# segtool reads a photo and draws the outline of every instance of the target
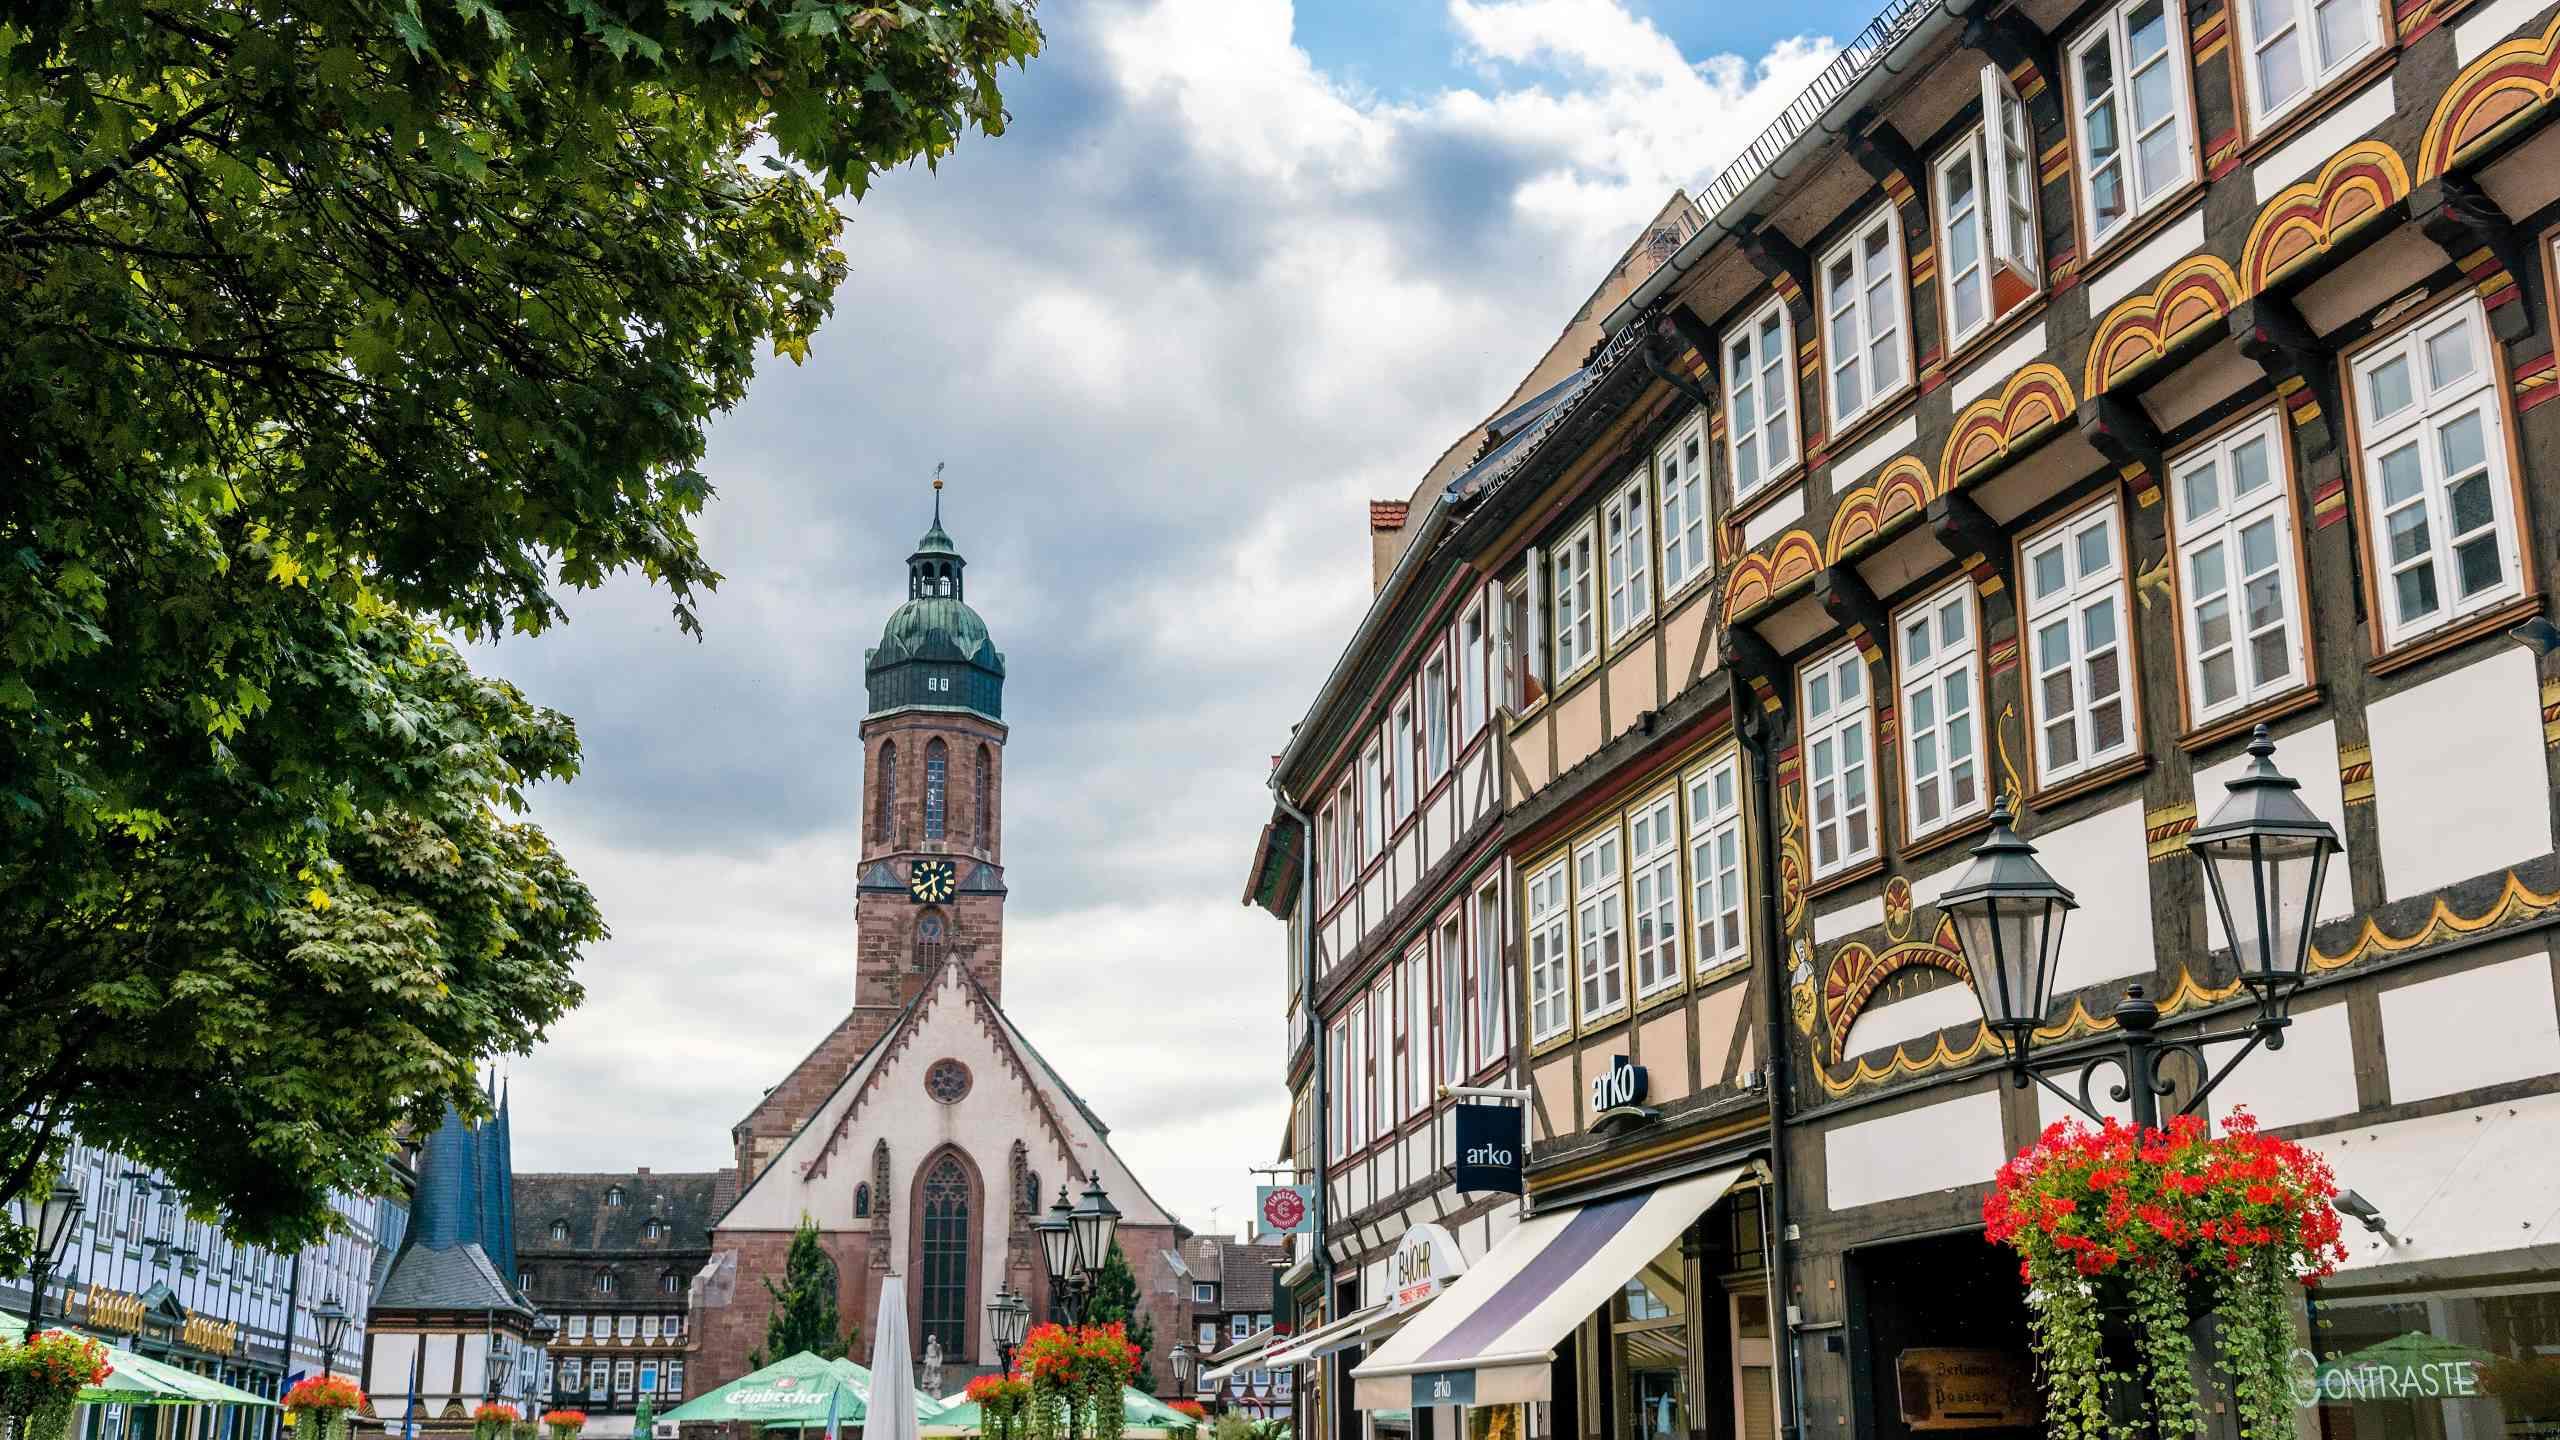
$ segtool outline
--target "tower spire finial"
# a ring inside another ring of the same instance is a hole
[[[946,462],[938,461],[932,478],[932,489],[934,493],[934,509],[933,522],[937,527],[940,523],[940,500],[944,482],[942,477]]]

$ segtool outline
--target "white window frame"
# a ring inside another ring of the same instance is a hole
[[[1628,1004],[1628,969],[1623,838],[1614,822],[1607,829],[1576,847],[1574,857],[1575,881],[1574,925],[1576,998],[1578,1022],[1587,1026],[1624,1012]]]
[[[1985,129],[1978,126],[1936,160],[1933,169],[1932,204],[1950,347],[1988,328],[1999,315],[1994,306],[1988,215],[1990,183],[1984,149]],[[1973,169],[1972,197],[1963,216],[1950,212],[1953,187],[1950,177],[1959,163]],[[1967,323],[1959,310],[1959,288],[1968,272],[1975,275],[1980,314]],[[1957,265],[1958,226],[1967,227],[1975,246],[1970,265]]]
[[[2259,4],[2251,0],[2235,0],[2238,45],[2234,60],[2242,72],[2244,105],[2249,124],[2259,131],[2303,104],[2381,48],[2384,34],[2383,6],[2376,0],[2263,0],[2267,8],[2284,11],[2272,37],[2259,34]],[[2317,45],[2319,19],[2342,10],[2361,11],[2366,21],[2366,42],[2322,62],[2313,48],[2302,49],[2302,85],[2290,95],[2272,101],[2261,92],[2260,58],[2278,40]]]
[[[2131,614],[2121,506],[2108,496],[2035,532],[2021,547],[2022,654],[2031,722],[2029,738],[2039,782],[2049,786],[2138,751],[2141,730],[2131,637]],[[2101,751],[2094,746],[2093,659],[2111,653],[2116,657],[2115,687],[2110,697],[2123,711],[2120,742]],[[2070,677],[2075,755],[2065,762],[2052,761],[2049,731],[2061,718],[2045,712],[2050,679],[2067,671]],[[2042,593],[2037,572],[2042,558],[2059,550],[2067,578],[2056,592]],[[2103,567],[2087,568],[2080,558],[2082,538],[2098,530],[2105,533],[2108,557]],[[2044,636],[2059,617],[2068,647],[2060,665],[2050,662]],[[2104,606],[2112,618],[2112,634],[2101,643],[2090,642],[2089,620]]]
[[[1403,992],[1399,998],[1399,1020],[1405,1052],[1402,1117],[1407,1119],[1428,1109],[1433,1085],[1431,1059],[1433,1027],[1427,1023],[1432,965],[1428,941],[1408,952],[1404,962]]]
[[[2176,555],[2173,571],[2183,643],[2190,724],[2204,724],[2305,686],[2309,673],[2304,616],[2297,565],[2293,507],[2280,413],[2273,409],[2170,461]],[[2272,579],[2281,611],[2272,625],[2253,626],[2243,602],[2248,584]],[[2258,675],[2250,656],[2256,640],[2271,633],[2283,643],[2285,673],[2271,678]],[[2239,457],[2254,446],[2260,455],[2264,475],[2250,495],[2235,495]],[[2262,569],[2246,569],[2244,536],[2264,526],[2271,535],[2272,556]],[[2218,701],[2208,698],[2207,668],[2219,657],[2228,663],[2232,692]],[[2207,645],[2205,611],[2218,605],[2225,633],[2219,644]],[[2211,502],[2197,508],[2197,482],[2210,478]],[[2219,577],[2208,576],[2202,567],[2211,551]]]
[[[2524,594],[2512,457],[2498,382],[2499,368],[2484,306],[2468,292],[2395,332],[2391,338],[2358,354],[2352,365],[2358,448],[2367,502],[2368,540],[2386,650]],[[2483,468],[2490,506],[2489,524],[2456,534],[2452,527],[2450,487],[2446,478],[2442,438],[2465,418],[2480,418]],[[2399,563],[2387,525],[2409,513],[2423,514],[2427,540],[2426,561],[2435,574],[2437,603],[2434,612],[2410,620],[2402,616],[2396,577],[2415,566]],[[2458,594],[2456,552],[2484,542],[2496,545],[2502,581],[2468,597]],[[2430,346],[2460,331],[2465,336],[2473,364],[2466,375],[2440,383],[2434,379]],[[2396,360],[2407,363],[2410,401],[2387,414],[2379,412],[2373,380]],[[2413,442],[2422,468],[2416,495],[2393,497],[2384,463]]]
[[[1873,859],[1879,852],[1875,792],[1873,679],[1863,654],[1853,642],[1835,648],[1805,666],[1799,678],[1800,715],[1804,716],[1800,749],[1809,856],[1813,878],[1820,881]],[[1825,787],[1836,787],[1834,819],[1824,818]],[[1855,827],[1863,822],[1864,844],[1851,843]],[[1826,842],[1825,831],[1836,822],[1839,831]]]
[[[1529,881],[1526,897],[1527,913],[1526,943],[1531,1040],[1541,1043],[1570,1031],[1572,1024],[1572,959],[1569,935],[1568,863],[1561,857]]]
[[[1705,464],[1705,415],[1701,411],[1656,450],[1655,464],[1661,496],[1661,591],[1666,601],[1713,572],[1713,555],[1710,538],[1708,485]]]
[[[1334,1099],[1328,1119],[1327,1141],[1330,1159],[1339,1160],[1348,1155],[1348,1012],[1331,1023],[1327,1058],[1330,1089]]]
[[[1913,371],[1907,276],[1898,206],[1888,203],[1825,253],[1819,265],[1820,307],[1817,319],[1824,359],[1823,372],[1832,432],[1836,433],[1884,407],[1910,389]],[[1841,404],[1840,381],[1851,364],[1859,366],[1861,392],[1855,405]],[[1893,364],[1892,380],[1880,388],[1875,382],[1874,356],[1881,341]],[[1854,353],[1844,354],[1839,330],[1845,318],[1856,330]],[[1852,293],[1842,300],[1834,272],[1845,261],[1849,269]],[[1889,301],[1890,316],[1881,315],[1876,297],[1880,294]],[[1880,230],[1886,242],[1879,253],[1871,243]],[[1880,278],[1873,268],[1881,263],[1886,272]]]
[[[2108,242],[2196,179],[2199,169],[2186,30],[2181,0],[2123,0],[2072,40],[2063,66],[2077,169],[2075,187],[2092,249]],[[2098,214],[2092,116],[2111,105],[2117,137],[2116,164],[2124,207],[2114,219],[2101,223]],[[2146,73],[2157,65],[2167,68],[2169,116],[2144,132],[2135,116],[2133,87],[2137,70]],[[2140,67],[2131,64],[2130,14],[2154,2],[2161,6],[2165,46]],[[2141,141],[2146,133],[2157,133],[2163,123],[2175,134],[2175,173],[2155,177],[2141,173]],[[2112,80],[2103,94],[2092,94],[2084,88],[2084,60],[2101,45],[2107,46]]]
[[[1348,894],[1354,888],[1365,865],[1365,857],[1357,853],[1361,844],[1357,761],[1346,767],[1346,775],[1339,783],[1336,800],[1339,841],[1335,893],[1337,898]]]
[[[1992,266],[2015,270],[2030,296],[2042,285],[2041,230],[2038,219],[2039,174],[2037,149],[2027,108],[2007,74],[1996,65],[1983,65],[1979,75],[1983,114],[1987,201],[1985,216]]]
[[[1613,644],[1652,615],[1652,554],[1649,479],[1642,469],[1603,505],[1603,520],[1607,640]]]
[[[559,1389],[573,1393],[584,1390],[585,1368],[582,1357],[570,1356],[560,1360]]]
[[[1908,835],[1916,840],[1988,809],[1985,759],[1984,685],[1980,660],[1980,612],[1971,579],[1961,578],[1894,616],[1898,717],[1903,749],[1903,803]],[[1939,813],[1923,818],[1922,787],[1934,781]],[[1964,704],[1960,718],[1948,701],[1949,687],[1959,684]],[[1946,618],[1960,616],[1961,632],[1949,640]],[[1960,743],[1949,737],[1959,718],[1966,732]],[[1959,783],[1970,783],[1971,799],[1957,801]],[[1914,646],[1914,629],[1919,629],[1922,648]]]
[[[568,1317],[568,1338],[573,1341],[583,1340],[587,1337],[588,1321],[586,1315],[578,1314]]]
[[[1641,1000],[1671,988],[1684,978],[1683,959],[1680,858],[1682,845],[1678,788],[1669,788],[1629,811],[1627,856],[1630,938],[1637,998]]]
[[[1507,994],[1502,981],[1503,917],[1500,882],[1498,878],[1475,891],[1472,917],[1474,948],[1469,960],[1475,1001],[1470,1014],[1470,1065],[1477,1070],[1509,1052],[1506,1035]]]
[[[1449,912],[1435,928],[1435,1000],[1432,1029],[1439,1052],[1437,1074],[1443,1084],[1462,1084],[1468,1061],[1466,1038],[1468,1011],[1466,1003],[1466,970],[1470,958],[1465,951],[1466,918],[1463,908]]]
[[[1500,674],[1500,704],[1514,716],[1525,714],[1546,696],[1538,589],[1543,579],[1539,555],[1532,549],[1522,575],[1499,589],[1493,619],[1493,643]]]
[[[1406,697],[1395,706],[1389,732],[1392,766],[1393,804],[1392,819],[1399,824],[1412,814],[1417,798],[1416,770],[1418,737],[1416,729],[1414,700]]]
[[[1782,298],[1775,296],[1721,339],[1727,397],[1727,463],[1737,501],[1760,493],[1798,469],[1801,459],[1800,408],[1794,355],[1796,346],[1792,318]],[[1753,444],[1757,473],[1746,478],[1740,461],[1746,440]],[[1784,451],[1777,464],[1770,463],[1773,447]],[[1751,418],[1747,426],[1736,421],[1747,411]]]
[[[1448,772],[1452,760],[1451,709],[1452,698],[1446,657],[1436,652],[1425,662],[1422,679],[1424,774],[1426,783],[1436,782]]]
[[[1746,907],[1748,864],[1742,809],[1742,787],[1737,753],[1729,751],[1684,778],[1687,811],[1692,947],[1699,976],[1747,959],[1750,952],[1749,917]]]
[[[1480,596],[1463,614],[1460,630],[1459,744],[1463,746],[1481,730],[1487,721],[1491,662],[1490,636],[1487,627],[1487,602]]]
[[[1587,521],[1555,548],[1549,579],[1553,595],[1554,672],[1559,686],[1598,658],[1595,563],[1597,555],[1597,521]]]

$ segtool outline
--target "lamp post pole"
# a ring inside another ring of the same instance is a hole
[[[2191,832],[2189,848],[2201,862],[2215,916],[2230,941],[2239,981],[2256,996],[2257,1011],[2244,1025],[2164,1039],[2156,1034],[2161,1012],[2140,986],[2132,986],[2110,1012],[2116,1044],[2093,1054],[2084,1049],[2038,1060],[2033,1054],[2037,1033],[2050,1010],[2065,919],[2078,902],[2036,859],[2034,847],[2014,833],[2005,801],[1993,809],[1990,831],[1939,905],[1951,916],[1986,1025],[2003,1040],[2013,1085],[2041,1084],[2092,1120],[2107,1118],[2093,1091],[2103,1067],[2114,1065],[2123,1078],[2107,1091],[2139,1127],[2158,1128],[2161,1099],[2176,1092],[2163,1067],[2168,1056],[2185,1056],[2193,1065],[2199,1082],[2177,1113],[2191,1114],[2256,1048],[2281,1049],[2292,997],[2306,980],[2311,932],[2329,862],[2342,848],[2335,831],[2301,803],[2297,782],[2275,770],[2270,732],[2262,723],[2253,734],[2248,768],[2228,785],[2230,795],[2211,820]],[[2240,1047],[2216,1069],[2207,1047],[2232,1042]],[[2076,1076],[2073,1089],[2054,1082],[2055,1075]]]
[[[1054,1204],[1033,1225],[1050,1285],[1053,1306],[1073,1325],[1087,1324],[1094,1289],[1114,1246],[1120,1213],[1108,1198],[1097,1176],[1090,1176],[1080,1203],[1071,1206],[1063,1183]],[[1071,1399],[1068,1405],[1068,1440],[1080,1440],[1082,1429],[1078,1405]]]

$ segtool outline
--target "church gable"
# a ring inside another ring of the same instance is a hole
[[[985,1185],[1010,1190],[1032,1178],[1049,1190],[1096,1167],[1130,1223],[1170,1223],[1170,1217],[1143,1191],[1092,1120],[957,962],[946,962],[932,982],[824,1099],[720,1222],[720,1230],[790,1229],[805,1213],[824,1230],[865,1230],[894,1211],[924,1157],[950,1143],[962,1146]]]

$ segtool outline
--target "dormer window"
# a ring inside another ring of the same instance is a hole
[[[653,1217],[644,1223],[644,1238],[653,1241],[661,1238],[663,1231],[662,1223],[657,1219]]]
[[[608,1207],[619,1208],[625,1203],[625,1192],[621,1186],[609,1187],[606,1193],[606,1203]]]
[[[596,1293],[609,1295],[614,1292],[614,1275],[608,1270],[601,1270],[596,1273],[595,1282]]]
[[[564,1243],[568,1240],[569,1230],[565,1221],[556,1219],[550,1224],[548,1232],[550,1240],[555,1243]]]

